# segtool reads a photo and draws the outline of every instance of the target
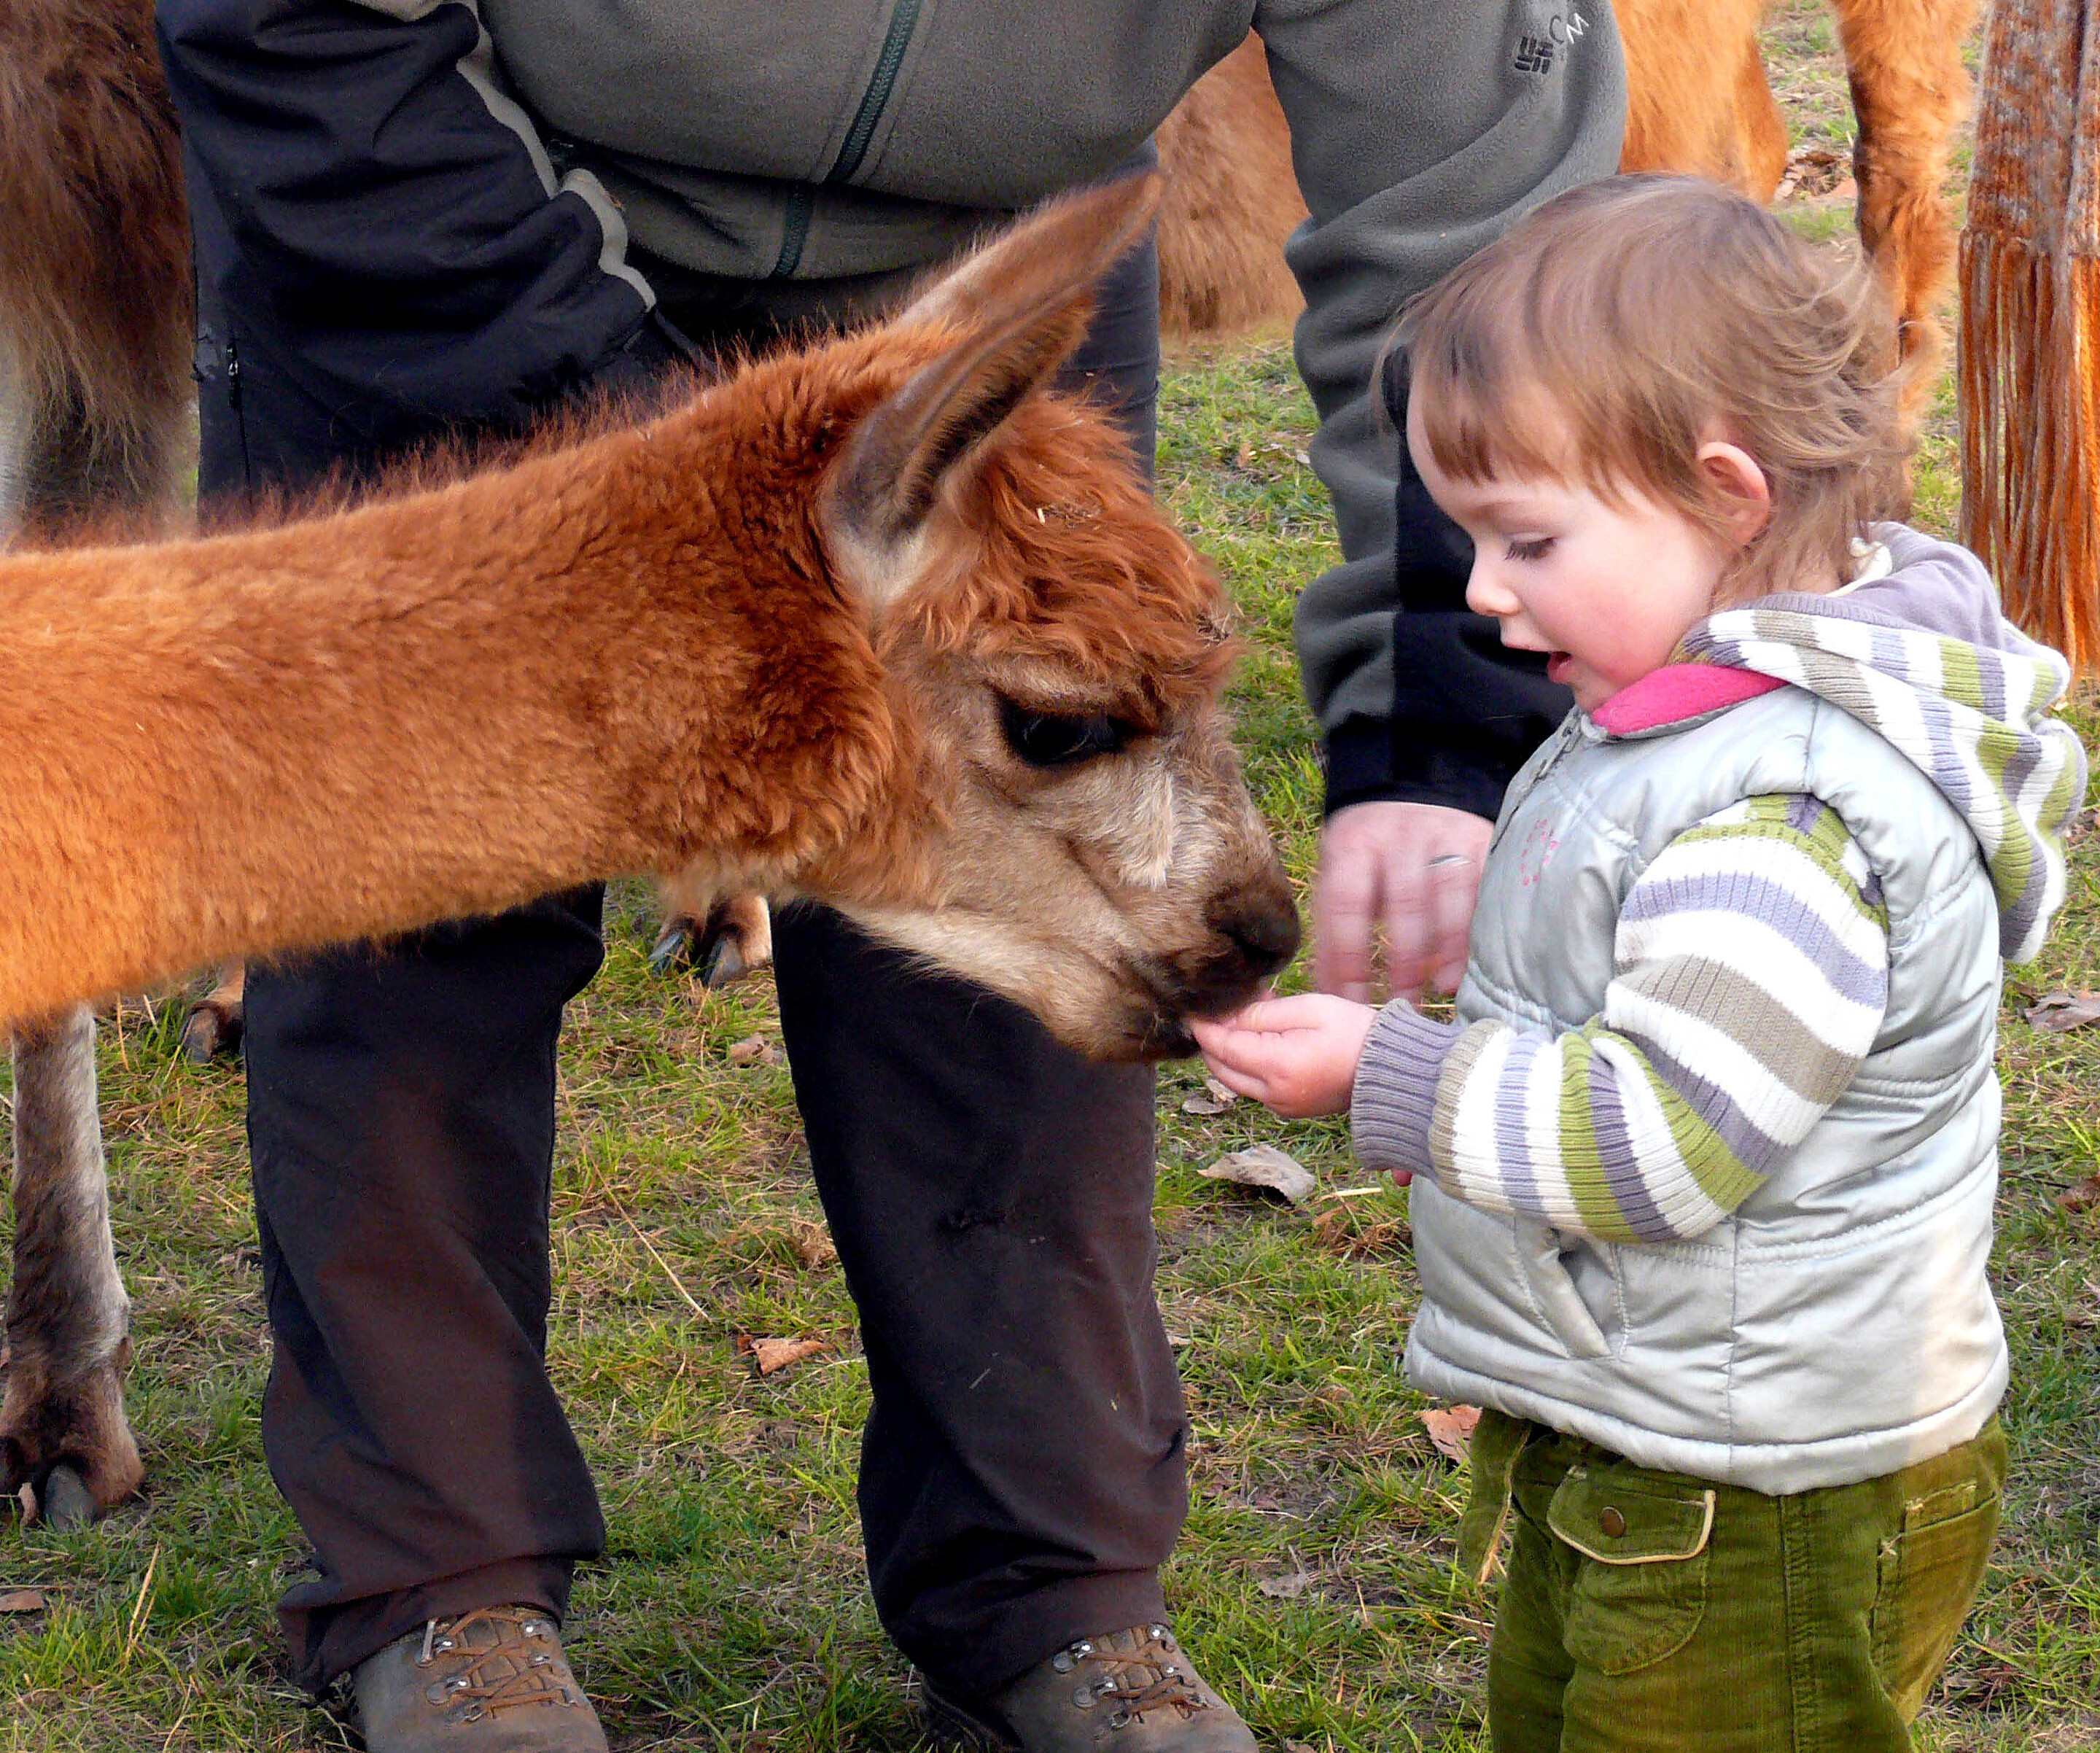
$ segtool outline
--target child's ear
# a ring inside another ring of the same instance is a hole
[[[1714,438],[1701,444],[1696,454],[1696,464],[1710,501],[1720,514],[1724,528],[1738,546],[1746,545],[1763,531],[1771,515],[1771,486],[1763,471],[1747,452],[1732,443]]]

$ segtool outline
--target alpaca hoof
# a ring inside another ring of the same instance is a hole
[[[183,1027],[182,1045],[185,1056],[200,1066],[238,1051],[244,1027],[240,1015],[205,999],[193,1006]]]
[[[38,1497],[37,1521],[58,1532],[73,1531],[91,1526],[99,1515],[99,1507],[84,1479],[73,1467],[62,1464],[53,1468]]]
[[[746,959],[743,945],[734,934],[721,934],[704,940],[695,956],[695,975],[702,985],[711,989],[727,986],[755,970]]]
[[[682,915],[667,921],[648,954],[648,963],[652,974],[668,978],[691,964],[696,923]]]
[[[744,893],[716,903],[700,928],[694,956],[700,982],[710,987],[725,986],[769,965],[773,959],[770,911],[763,896]]]
[[[674,913],[668,918],[649,956],[651,967],[660,974],[668,974],[681,968],[690,968],[704,987],[721,987],[769,965],[773,956],[769,912],[763,897],[747,893],[716,903],[703,921],[686,913]]]
[[[55,1387],[42,1371],[16,1360],[10,1370],[5,1406],[0,1408],[0,1491],[19,1497],[25,1521],[65,1529],[86,1526],[132,1496],[143,1483],[145,1471],[122,1406],[122,1382],[130,1350],[126,1340],[108,1360],[66,1386]]]

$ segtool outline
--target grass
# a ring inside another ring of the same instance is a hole
[[[579,1583],[573,1653],[619,1746],[774,1753],[905,1753],[919,1746],[905,1669],[875,1624],[862,1579],[851,1482],[867,1388],[851,1309],[823,1236],[784,1068],[730,1063],[730,1044],[778,1028],[765,982],[712,996],[646,973],[637,894],[619,894],[605,973],[572,1009],[562,1059],[551,1364],[601,1484],[611,1548]],[[1271,1748],[1476,1750],[1489,1601],[1454,1584],[1448,1564],[1464,1474],[1430,1447],[1396,1360],[1416,1295],[1401,1195],[1368,1188],[1335,1123],[1287,1126],[1242,1104],[1212,1119],[1181,1111],[1196,1075],[1176,1066],[1160,1084],[1160,1295],[1186,1377],[1193,1424],[1191,1518],[1167,1582],[1182,1632]],[[267,1358],[236,1070],[191,1067],[176,1053],[176,1010],[129,1005],[104,1035],[103,1070],[118,1243],[137,1307],[131,1406],[150,1467],[148,1495],[91,1533],[67,1538],[0,1524],[0,1585],[44,1590],[45,1612],[0,1619],[0,1751],[273,1749],[344,1745],[343,1731],[283,1683],[271,1608],[304,1551],[261,1463],[255,1415]],[[2014,1348],[2012,1501],[1984,1596],[1920,1729],[1924,1747],[1975,1753],[2100,1746],[2100,1210],[2067,1214],[2055,1194],[2100,1168],[2100,1033],[2039,1035],[2018,1015],[2041,991],[2100,983],[2100,836],[2076,848],[2070,909],[2043,962],[2011,982],[2003,1035],[2008,1128],[1995,1269]],[[1251,779],[1302,884],[1314,859],[1320,783],[1287,638],[1296,590],[1335,558],[1325,495],[1301,459],[1312,422],[1282,342],[1270,342],[1176,361],[1162,406],[1162,490],[1233,587],[1251,642],[1234,695]],[[1318,1171],[1326,1191],[1304,1212],[1283,1210],[1198,1177],[1215,1155],[1255,1140],[1280,1143]],[[1950,404],[1943,395],[1921,461],[1918,521],[1945,531],[1956,507]],[[827,1353],[763,1380],[737,1349],[739,1335],[823,1337]],[[1829,95],[1829,51],[1779,42],[1794,86]],[[1776,28],[1805,29],[1811,8],[1793,5]]]

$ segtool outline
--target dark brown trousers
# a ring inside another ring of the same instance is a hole
[[[871,1585],[883,1623],[910,1658],[953,1689],[986,1691],[1074,1638],[1159,1617],[1158,1572],[1185,1514],[1183,1400],[1152,1292],[1153,1080],[1144,1069],[1092,1066],[1057,1047],[1026,1013],[964,983],[914,971],[824,909],[782,918],[775,938],[783,1027],[818,1186],[858,1310],[874,1395],[858,1487]],[[510,1601],[563,1611],[574,1563],[599,1553],[606,1536],[589,1475],[544,1368],[555,1055],[562,1008],[600,964],[599,894],[593,891],[249,977],[249,1134],[275,1355],[262,1415],[267,1460],[315,1549],[314,1569],[281,1605],[298,1678],[315,1689],[430,1617]],[[254,364],[273,351],[267,334],[243,347],[237,400],[221,376],[202,386],[206,495],[324,470],[333,457],[327,421]],[[1147,247],[1113,275],[1072,376],[1099,383],[1149,461],[1157,378],[1156,264]],[[753,329],[751,302],[665,275],[677,316],[705,344]],[[241,342],[240,316],[207,310],[205,320]]]

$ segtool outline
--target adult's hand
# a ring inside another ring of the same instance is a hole
[[[1313,895],[1316,981],[1321,990],[1361,1002],[1373,1001],[1373,928],[1384,925],[1387,981],[1393,995],[1414,1000],[1423,990],[1454,991],[1464,974],[1469,928],[1493,824],[1469,811],[1436,805],[1379,801],[1353,804],[1336,812],[1326,824]]]

